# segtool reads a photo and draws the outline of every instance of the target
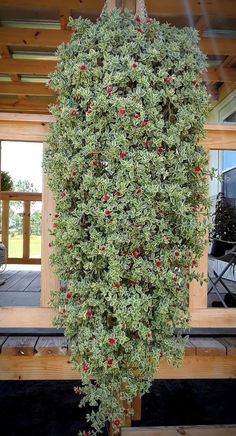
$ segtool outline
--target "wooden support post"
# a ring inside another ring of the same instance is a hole
[[[54,209],[54,201],[52,192],[48,190],[47,183],[47,179],[44,175],[43,184],[43,188],[42,199],[43,203],[42,212],[42,251],[41,258],[42,256],[41,265],[42,265],[41,272],[41,296],[40,305],[43,307],[49,307],[50,293],[53,290],[58,289],[59,285],[59,281],[55,275],[50,264],[49,259],[52,249],[48,246],[51,241],[51,237],[49,234],[49,228],[51,227],[52,217]],[[44,145],[44,149],[47,147]]]
[[[132,420],[136,421],[141,420],[141,398],[137,396],[135,397],[134,398],[132,404],[133,410],[134,408],[134,413],[132,417]]]
[[[107,10],[110,11],[116,8],[120,8],[123,9],[121,10],[128,9],[133,13],[135,14],[136,12],[136,0],[108,0],[107,3]]]
[[[24,259],[28,259],[30,256],[30,201],[24,201],[23,223],[23,257]]]
[[[9,201],[7,200],[3,200],[2,217],[2,241],[4,245],[8,248],[9,240]]]

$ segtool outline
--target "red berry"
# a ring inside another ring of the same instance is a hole
[[[72,298],[72,294],[71,293],[67,293],[66,296],[67,299],[71,299]]]
[[[163,154],[165,150],[163,147],[159,147],[158,149],[158,153],[161,154]]]
[[[143,227],[139,224],[135,224],[135,228],[137,228],[139,230]]]
[[[117,427],[121,426],[120,425],[120,421],[121,420],[118,419],[114,420],[114,425]]]
[[[144,31],[140,28],[141,27],[137,28],[137,32],[142,33]]]
[[[142,127],[146,127],[148,125],[148,121],[147,120],[143,120],[145,121],[142,121],[141,125]]]
[[[87,310],[86,315],[87,318],[91,318],[93,315],[93,314],[92,310]]]
[[[54,216],[55,218],[59,218],[60,216],[60,214],[56,213]]]
[[[111,214],[111,210],[105,210],[105,215],[109,216]]]
[[[100,249],[103,253],[104,252],[106,251],[106,247],[105,246],[101,246]]]
[[[134,287],[136,286],[137,282],[133,280],[131,280],[130,283],[131,287],[135,288]]]
[[[106,203],[110,198],[111,197],[107,194],[106,193],[103,197],[103,199]]]
[[[122,159],[125,159],[127,157],[127,153],[126,152],[122,152],[120,155]]]
[[[86,65],[82,64],[81,66],[80,64],[80,70],[83,71],[87,70],[87,69]]]
[[[55,228],[59,227],[58,226],[58,224],[56,223],[52,223],[52,227]]]
[[[107,363],[110,367],[113,363],[113,359],[108,359],[107,362]]]
[[[160,357],[163,357],[163,352],[161,350],[160,355]]]
[[[76,117],[78,114],[79,113],[75,110],[74,110],[72,111],[71,112],[71,116]]]
[[[91,165],[94,167],[97,167],[97,161],[92,161]]]
[[[75,388],[74,386],[74,392],[76,395],[80,395],[81,393],[80,389],[77,385]]]
[[[148,24],[152,23],[153,19],[151,18],[147,18],[146,23]]]
[[[52,79],[51,78],[48,82],[48,86],[49,85],[52,83]]]
[[[87,372],[89,367],[88,364],[85,364],[82,366],[82,370],[85,372]]]
[[[52,247],[52,243],[49,243],[48,246],[50,249]]]
[[[192,213],[193,211],[194,213],[198,211],[197,210],[194,206],[192,209]]]
[[[180,252],[179,251],[175,251],[175,256],[178,257],[180,256]]]
[[[72,171],[71,176],[74,177],[78,174],[77,173],[76,171]]]
[[[176,291],[178,292],[182,290],[181,289],[180,287],[176,287]]]
[[[112,345],[116,345],[117,342],[115,338],[109,338],[108,341],[109,344]]]
[[[140,335],[139,334],[135,334],[134,336],[133,334],[133,338],[136,340],[140,340]]]
[[[126,109],[123,108],[119,110],[119,114],[123,116],[124,115],[126,115]]]
[[[90,436],[90,432],[85,431],[84,436]]]
[[[177,277],[173,277],[172,281],[175,283],[178,281]]]
[[[116,282],[114,285],[115,288],[118,289],[122,286],[121,285],[119,282]]]
[[[164,78],[164,81],[167,83],[171,83],[173,81],[173,77],[172,76],[168,76]]]
[[[197,165],[194,169],[195,172],[197,173],[201,172],[201,168],[198,166]]]
[[[156,261],[156,266],[160,268],[161,266],[162,268],[162,262],[160,261]]]
[[[106,89],[106,91],[109,95],[110,94],[113,92],[113,88],[110,86],[109,85]]]
[[[124,409],[123,413],[124,413],[125,416],[127,416],[129,412],[128,413],[128,409]]]
[[[164,235],[163,238],[166,242],[167,241],[171,238],[167,235]]]
[[[138,63],[133,63],[132,66],[135,70],[138,66]]]
[[[136,193],[142,193],[143,192],[142,188],[137,188],[136,191]]]
[[[141,19],[138,15],[136,18],[136,22],[140,24],[141,23]]]
[[[121,195],[121,192],[119,191],[118,191],[114,194],[118,197],[122,196]]]
[[[138,257],[139,255],[139,254],[138,250],[134,250],[133,249],[132,254],[134,257]]]
[[[124,256],[128,256],[128,250],[124,250],[122,254]]]
[[[60,193],[61,198],[64,198],[65,197],[65,193],[66,192],[62,191]]]
[[[136,119],[138,119],[142,116],[138,113],[136,113],[135,116]]]
[[[192,260],[192,265],[195,266],[197,265],[197,260],[195,259]]]
[[[71,250],[73,248],[73,244],[68,244],[67,247],[68,250]]]

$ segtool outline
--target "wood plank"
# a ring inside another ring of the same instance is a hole
[[[134,408],[134,413],[132,417],[132,420],[135,421],[141,420],[141,414],[142,402],[140,397],[136,396],[137,397],[134,397],[132,404],[133,410]]]
[[[55,208],[54,198],[52,192],[48,189],[47,184],[47,178],[44,174],[43,181],[43,198],[42,221],[42,244],[41,248],[42,258],[41,290],[41,307],[48,307],[50,298],[50,294],[52,290],[59,289],[59,280],[55,275],[49,259],[52,252],[52,248],[48,247],[53,237],[49,233],[48,229],[51,228],[52,222],[53,212]],[[48,145],[45,144],[44,143],[44,151]]]
[[[24,74],[42,76],[46,76],[55,69],[57,62],[58,61],[50,60],[45,61],[41,60],[31,60],[11,59],[0,59],[0,73],[7,74]],[[10,33],[13,33],[12,28]],[[0,28],[0,32],[3,28]]]
[[[26,141],[31,140],[29,141],[43,142],[48,134],[48,125],[44,123],[23,121],[0,121],[1,140],[5,140],[8,141],[12,140],[19,141]],[[1,107],[1,98],[0,100],[0,109]],[[22,115],[14,113],[13,115]],[[26,115],[31,115],[30,113]]]
[[[4,200],[3,202],[2,209],[2,241],[3,243],[6,247],[8,250],[9,240],[9,202],[8,200]]]
[[[35,347],[36,352],[37,351],[38,355],[43,356],[52,355],[50,356],[67,355],[68,353],[67,339],[63,336],[61,337],[49,336],[47,337],[39,337],[39,338]]]
[[[220,126],[215,125],[210,126],[209,124],[206,128],[207,133],[207,137],[205,139],[201,139],[200,142],[205,148],[207,150],[211,149],[212,150],[235,150],[236,148],[236,131],[235,126],[224,126],[218,125]],[[233,129],[230,128],[233,127]]]
[[[39,258],[29,258],[31,259],[25,258],[8,258],[8,264],[20,264],[25,265],[23,264],[34,265],[40,265],[41,263],[41,259]]]
[[[2,345],[3,345],[7,338],[7,336],[0,336],[0,353],[1,351]]]
[[[54,96],[55,94],[52,90],[47,87],[46,84],[42,83],[34,83],[28,82],[30,83],[22,82],[0,82],[0,94],[3,95],[28,95],[39,96],[37,95],[44,96]]]
[[[35,274],[34,278],[31,282],[27,287],[25,290],[27,292],[40,292],[41,288],[41,273],[39,272]]]
[[[34,348],[38,339],[38,337],[32,336],[10,336],[4,343],[2,347],[1,354],[5,356],[33,356],[34,354]]]
[[[31,292],[3,291],[4,292],[0,292],[0,307],[4,308],[5,307],[13,307],[17,308],[24,307],[27,311],[29,307],[38,308],[40,307],[40,293],[38,292]]]
[[[122,428],[121,432],[121,436],[154,436],[177,436],[181,435],[192,436],[236,436],[236,425],[216,425],[210,426],[189,426],[167,427],[169,426],[161,427],[142,427]]]
[[[196,354],[196,348],[194,344],[193,344],[191,340],[189,340],[185,346],[185,356],[195,356]]]
[[[31,202],[29,201],[24,201],[23,206],[24,210],[23,208],[23,258],[24,258],[28,259],[30,256],[30,229],[31,221],[30,223],[31,206]]]
[[[204,282],[201,286],[200,283],[195,280],[194,280],[190,283],[189,292],[189,308],[192,309],[207,308],[208,302],[208,297],[207,293],[208,287],[208,282]],[[205,249],[203,255],[199,261],[198,262],[198,269],[197,267],[198,272],[203,273],[205,278],[207,278],[208,270],[208,233],[206,236],[205,245]]]
[[[42,201],[42,195],[41,193],[33,192],[21,192],[5,191],[1,191],[0,194],[0,200],[22,201]]]
[[[63,42],[69,42],[71,35],[71,30],[38,29],[32,28],[18,28],[0,27],[0,38],[1,44],[8,46],[33,47],[38,47],[43,49],[44,47],[51,48],[56,48]],[[41,8],[41,2],[40,5]]]
[[[199,43],[201,49],[205,54],[212,55],[235,55],[236,53],[236,46],[235,39],[213,38],[201,38],[201,39]]]
[[[22,114],[14,113],[0,112],[0,120],[1,122],[6,121],[17,123],[17,122],[38,123],[44,125],[48,123],[53,122],[53,118],[52,115],[34,114]]]
[[[201,356],[222,356],[226,355],[226,347],[221,343],[217,340],[213,338],[209,338],[205,337],[203,338],[191,338],[191,342],[196,348],[196,355]]]
[[[7,291],[12,292],[10,291],[24,292],[29,284],[34,280],[35,276],[35,271],[22,271],[22,273],[25,272],[27,273],[24,275],[18,276],[18,280],[13,283],[9,284],[7,288]]]
[[[79,372],[72,370],[70,360],[70,356],[42,356],[37,355],[31,356],[24,356],[24,359],[20,359],[19,356],[11,356],[0,354],[0,380],[41,380],[79,380],[81,377]],[[162,361],[160,369],[154,376],[155,379],[209,379],[236,378],[236,358],[229,356],[216,356],[212,357],[202,356],[190,356],[185,358],[181,368],[176,368],[170,365],[166,361]]]
[[[236,357],[236,337],[222,337],[221,339],[220,337],[220,341],[226,348],[227,354],[228,356],[232,356]]]
[[[2,328],[49,328],[53,327],[52,320],[56,313],[53,309],[47,308],[8,308],[0,308],[0,324]],[[191,319],[189,324],[193,328],[236,328],[236,308],[208,308],[206,309],[194,309],[190,310]]]
[[[220,67],[216,68],[209,68],[207,72],[206,72],[201,76],[204,81],[209,82],[236,82],[236,68],[227,68]]]
[[[29,113],[48,114],[49,112],[49,106],[54,103],[55,103],[55,99],[52,97],[45,99],[36,99],[38,98],[30,99],[21,99],[23,100],[16,98],[0,98],[0,111],[5,112],[16,112]],[[10,131],[9,133],[9,137],[11,135]],[[20,133],[19,131],[19,135],[20,137]]]
[[[5,285],[4,283],[1,287],[1,291],[7,291],[13,287],[23,278],[23,279],[27,276],[28,272],[29,271],[17,271],[16,274],[10,275],[5,281]]]

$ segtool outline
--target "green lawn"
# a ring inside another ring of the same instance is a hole
[[[17,236],[17,235],[13,237],[9,236],[9,248],[8,257],[12,257],[21,258],[23,255],[23,237],[21,236]],[[40,258],[41,256],[41,236],[31,236],[30,239],[30,257],[33,258]]]

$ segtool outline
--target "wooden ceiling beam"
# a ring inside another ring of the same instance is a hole
[[[190,13],[196,16],[200,16],[204,14],[208,16],[214,17],[218,16],[231,18],[236,17],[235,0],[213,0],[209,1],[203,0],[188,0],[187,2],[183,0],[146,0],[146,5],[149,16],[181,16]],[[78,11],[82,14],[90,15],[99,15],[104,5],[104,0],[88,0],[84,1],[72,0],[67,0],[67,6],[71,9]],[[65,2],[64,0],[39,0],[17,0],[17,9],[31,10],[40,8],[41,9],[63,9]],[[1,7],[11,8],[16,9],[16,0],[1,0]]]
[[[41,83],[35,83],[19,82],[13,83],[15,82],[0,82],[0,94],[3,95],[15,95],[22,96],[26,95],[39,96],[54,96],[55,94],[53,91],[48,88],[45,84]]]
[[[207,72],[202,75],[203,80],[207,82],[236,82],[236,68],[225,68],[219,67],[217,68],[209,68]]]
[[[46,76],[56,68],[57,62],[55,61],[28,60],[5,59],[0,59],[0,73],[5,74],[24,74],[29,75]]]
[[[4,27],[0,27],[0,40],[2,45],[10,46],[25,47],[32,47],[41,48],[43,52],[44,48],[50,48],[54,49],[63,42],[69,42],[71,35],[71,30],[62,30],[44,29],[14,28]]]
[[[223,55],[232,56],[236,55],[236,40],[234,39],[218,38],[201,38],[200,43],[200,47],[204,53],[208,54],[209,55]]]
[[[49,105],[53,104],[53,99],[42,99],[44,100],[37,99],[33,100],[29,99],[22,99],[22,100],[11,98],[0,98],[0,112],[14,112],[42,114],[48,114],[49,112]]]

